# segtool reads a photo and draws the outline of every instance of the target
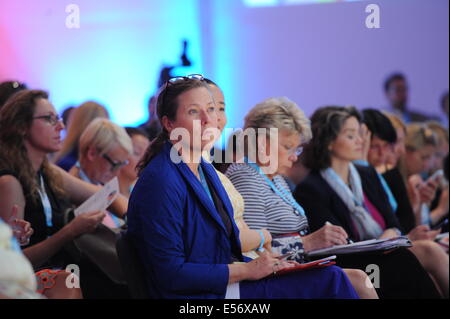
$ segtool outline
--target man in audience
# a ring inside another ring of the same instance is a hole
[[[406,79],[404,75],[400,73],[394,73],[387,78],[384,84],[384,89],[386,97],[388,100],[390,105],[391,111],[400,117],[405,123],[414,122],[421,122],[435,118],[418,112],[412,111],[408,109],[408,85]]]

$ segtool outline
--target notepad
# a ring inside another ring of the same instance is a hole
[[[316,260],[309,262],[300,264],[293,267],[285,268],[281,270],[280,270],[273,274],[275,276],[298,271],[302,271],[310,269],[321,268],[327,267],[335,264],[334,258],[335,260],[336,258],[335,254],[334,256],[331,256],[317,260]]]
[[[311,251],[307,255],[308,257],[328,255],[352,254],[356,253],[373,251],[388,250],[397,248],[402,247],[411,247],[412,245],[408,238],[405,236],[401,236],[399,237],[383,239],[373,239],[354,243],[345,245],[338,245],[327,248]]]

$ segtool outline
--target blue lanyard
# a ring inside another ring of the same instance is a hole
[[[280,197],[288,204],[294,208],[294,212],[298,215],[305,216],[305,212],[302,206],[299,205],[294,198],[293,198],[291,193],[287,193],[281,186],[281,190],[271,181],[256,163],[253,163],[249,162],[248,158],[245,157],[244,160],[246,164],[253,168],[264,178],[267,183],[276,194]]]
[[[47,227],[51,228],[53,226],[52,221],[52,209],[48,196],[46,192],[43,177],[41,173],[40,176],[40,190],[38,191],[41,198],[41,200],[44,212],[46,217],[46,221]]]
[[[203,168],[202,170],[201,165],[199,165],[198,168],[199,173],[200,177],[201,183],[204,189],[213,203],[214,203],[210,190],[206,181],[206,179],[204,175]]]

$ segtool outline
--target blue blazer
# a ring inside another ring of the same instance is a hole
[[[154,157],[143,171],[133,190],[130,198],[127,216],[128,220],[128,229],[127,234],[135,244],[145,269],[150,298],[224,298],[229,277],[228,265],[231,261],[232,251],[234,256],[243,261],[239,239],[239,231],[234,222],[232,205],[212,165],[202,160],[200,164],[207,179],[221,200],[232,224],[232,232],[230,238],[227,234],[226,229],[216,208],[200,182],[184,162],[174,163],[170,157],[171,143],[167,142],[160,153]]]

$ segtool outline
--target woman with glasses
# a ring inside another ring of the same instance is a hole
[[[218,171],[217,173],[230,199],[234,213],[234,219],[240,232],[239,235],[242,247],[242,251],[244,255],[253,259],[264,253],[272,254],[272,234],[265,228],[250,228],[244,219],[246,208],[243,196],[239,192],[228,178]],[[367,283],[369,282],[367,275],[362,271],[354,269],[344,269],[345,272],[360,298],[365,299],[377,299],[378,297],[372,285]],[[215,84],[211,83],[210,89],[216,103],[216,107],[218,123],[218,127],[221,133],[227,122],[225,107],[224,96],[220,89]],[[302,148],[300,145],[296,150],[296,157],[301,154]],[[246,175],[245,182],[250,184],[254,181]],[[277,101],[281,103],[281,101],[289,103],[289,101],[273,99],[273,101]],[[301,116],[297,122],[302,123]],[[285,168],[290,165],[283,165],[282,168]],[[284,122],[288,118],[283,118]],[[263,194],[261,198],[265,198]]]
[[[343,228],[351,240],[357,241],[380,238],[389,238],[401,235],[397,218],[392,211],[392,207],[374,168],[354,165],[353,161],[361,158],[363,147],[363,139],[361,135],[361,118],[356,109],[349,107],[330,106],[316,110],[311,119],[313,139],[305,148],[304,163],[311,171],[307,178],[297,186],[294,196],[305,209],[312,230],[320,229],[327,221]],[[337,264],[343,267],[350,267],[365,270],[368,265],[376,264],[380,270],[378,293],[381,298],[438,298],[439,295],[431,279],[415,255],[409,249],[401,248],[387,253],[363,253],[338,256]],[[429,245],[418,244],[420,250],[428,252],[430,260],[439,261],[445,265],[445,259],[439,259],[443,251]],[[444,271],[438,279],[446,278]],[[446,263],[448,269],[448,256]]]
[[[63,269],[69,264],[76,262],[66,251],[63,247],[82,234],[93,231],[105,216],[104,212],[99,211],[83,214],[68,221],[65,212],[72,207],[72,204],[79,205],[97,191],[99,187],[80,181],[59,168],[49,163],[47,159],[48,154],[59,151],[61,144],[60,132],[64,127],[53,106],[48,100],[48,96],[46,92],[38,90],[23,90],[15,95],[5,104],[0,113],[0,217],[6,221],[10,220],[13,207],[17,205],[17,218],[22,218],[30,222],[34,232],[30,239],[30,243],[24,247],[24,253],[31,262],[36,270],[52,268]],[[127,201],[120,197],[115,202],[111,209],[120,216],[126,211]],[[39,274],[38,282],[44,278],[52,277],[54,272],[44,271]],[[57,276],[63,280],[67,274],[61,270]],[[68,294],[79,293],[78,289],[67,289]],[[89,286],[87,282],[81,279],[83,288]],[[43,289],[49,289],[52,284],[51,280]],[[64,292],[56,291],[56,295],[63,297]]]
[[[125,129],[107,119],[97,118],[89,124],[80,137],[79,159],[73,167],[69,171],[70,174],[86,182],[96,185],[103,185],[119,175],[121,168],[127,165],[129,158],[133,151],[132,142]],[[108,214],[104,221],[105,225],[114,228],[122,226],[123,222],[112,214]]]
[[[265,254],[252,261],[246,263],[241,253],[238,230],[233,220],[233,210],[229,199],[212,165],[202,159],[202,153],[210,148],[217,135],[217,117],[214,98],[206,82],[200,77],[186,77],[171,80],[162,88],[157,100],[157,112],[163,128],[161,133],[151,144],[140,165],[140,176],[131,194],[128,212],[128,235],[136,247],[144,266],[150,297],[157,298],[332,298],[357,298],[356,294],[345,275],[335,266],[303,272],[296,272],[277,277],[267,277],[295,264]]]

